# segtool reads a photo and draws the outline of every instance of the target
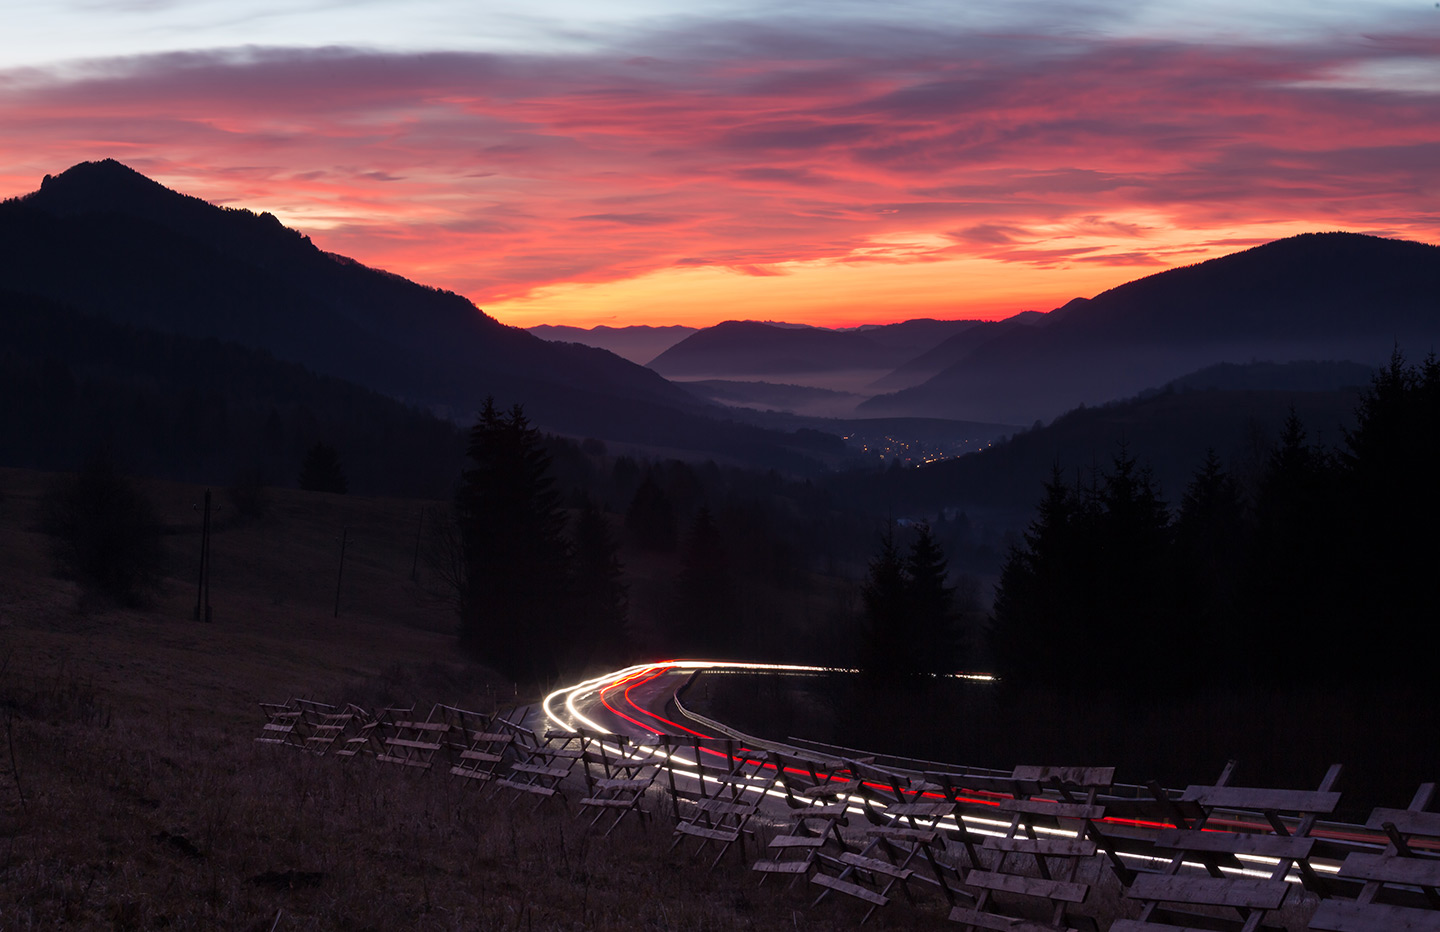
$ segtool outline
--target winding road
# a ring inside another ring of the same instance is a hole
[[[695,660],[675,660],[631,666],[553,691],[542,700],[532,725],[537,731],[552,730],[573,732],[581,728],[598,733],[622,735],[638,745],[651,744],[658,734],[722,737],[718,731],[687,716],[677,707],[675,695],[698,670],[747,670],[778,673],[796,672],[805,673],[824,672],[827,668],[811,666]],[[1375,834],[1355,826],[1329,824],[1317,827],[1315,835],[1339,841],[1376,842]],[[966,816],[967,823],[984,835],[995,831],[1002,823]],[[1266,826],[1222,819],[1214,820],[1234,828],[1264,830]],[[1314,865],[1323,872],[1334,872],[1331,864]],[[1263,875],[1263,871],[1245,870],[1239,873]],[[984,675],[973,675],[978,679],[994,679]],[[694,763],[677,759],[681,765]],[[951,819],[941,821],[944,827]]]

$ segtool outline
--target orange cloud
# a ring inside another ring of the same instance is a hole
[[[272,211],[326,248],[468,296],[503,320],[519,323],[708,323],[741,316],[839,323],[931,316],[990,316],[1057,305],[1159,267],[1190,262],[1302,230],[1345,228],[1436,241],[1440,235],[1440,88],[1375,86],[1393,63],[1440,59],[1440,42],[1414,35],[1302,46],[1208,45],[1034,36],[925,35],[894,30],[875,36],[824,36],[700,28],[654,40],[668,56],[387,54],[348,49],[190,52],[93,63],[60,72],[0,73],[0,193],[19,194],[75,161],[113,156],[180,190],[222,203]]]

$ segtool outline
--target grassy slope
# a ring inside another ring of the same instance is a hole
[[[331,702],[442,701],[483,709],[511,688],[456,655],[446,608],[416,603],[408,588],[420,503],[273,490],[268,516],[255,522],[234,521],[225,499],[212,545],[214,624],[193,623],[200,489],[167,482],[148,485],[172,532],[167,539],[170,578],[155,604],[144,612],[81,604],[74,584],[52,576],[47,540],[33,528],[47,475],[0,469],[0,785],[0,925],[7,929],[53,928],[296,929],[638,929],[825,928],[856,923],[861,912],[833,899],[810,911],[808,889],[759,888],[733,852],[713,874],[686,853],[667,856],[669,830],[663,819],[643,831],[637,822],[602,840],[560,807],[515,806],[507,796],[482,796],[441,776],[402,773],[361,759],[347,763],[253,743],[262,720],[255,703],[300,694]],[[875,928],[940,928],[939,900],[927,896],[918,910],[899,901],[869,924]],[[339,619],[332,619],[338,536],[351,527]]]

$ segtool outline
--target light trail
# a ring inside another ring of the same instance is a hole
[[[677,660],[634,665],[552,691],[540,703],[547,719],[569,733],[578,732],[574,723],[602,734],[615,733],[582,713],[576,701],[591,694],[611,713],[652,736],[666,734],[613,707],[605,698],[623,686],[623,698],[639,713],[700,738],[710,737],[639,705],[630,695],[632,690],[670,673],[750,671],[777,673],[858,673],[847,668],[726,661]],[[967,832],[984,837],[1006,837],[1010,822],[971,815],[949,815],[937,820],[914,819],[916,825],[952,832]],[[674,769],[675,775],[719,785],[718,778],[701,774],[697,762],[657,748],[639,745],[634,749],[669,761],[671,766],[696,767],[695,771]],[[1224,874],[1265,879],[1272,877],[1280,859],[1238,854],[1236,859],[1254,864],[1258,867],[1220,868]],[[1129,861],[1152,864],[1169,864],[1172,858],[1117,851],[1119,856]],[[848,814],[865,815],[864,797],[848,796],[844,798]],[[1067,829],[1036,826],[1037,832],[1064,838],[1079,838],[1081,833]],[[956,673],[953,678],[993,683],[997,678],[988,674]],[[772,788],[746,787],[742,792],[761,792],[778,799],[787,799],[787,793]],[[1340,865],[1310,862],[1315,871],[1335,875]],[[963,798],[962,802],[998,806],[999,799]],[[1296,867],[1284,879],[1292,884],[1302,882]],[[562,718],[553,707],[560,699],[571,720]],[[917,790],[913,795],[945,799],[945,794]],[[1184,866],[1205,870],[1205,864],[1186,861]],[[885,807],[870,801],[871,809],[882,812]],[[623,755],[624,748],[607,748]],[[701,749],[722,757],[723,752]],[[1271,867],[1270,871],[1259,869],[1260,864]],[[883,791],[891,788],[868,784]],[[1113,820],[1138,825],[1133,820]],[[839,779],[827,773],[826,779]],[[768,762],[761,767],[774,768]]]

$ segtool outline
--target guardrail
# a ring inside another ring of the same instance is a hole
[[[1416,831],[1412,838],[1399,838],[1393,824],[1383,822],[1380,809],[1364,824],[1319,820],[1317,813],[1303,812],[1307,791],[1236,791],[1224,786],[1234,762],[1230,762],[1213,794],[1218,801],[1247,799],[1244,793],[1269,794],[1273,801],[1296,803],[1292,811],[1281,812],[1284,806],[1262,809],[1216,804],[1204,811],[1202,820],[1187,820],[1211,836],[1229,835],[1237,851],[1219,849],[1214,838],[1206,838],[1202,850],[1229,857],[1229,872],[1241,878],[1264,874],[1267,867],[1279,879],[1311,888],[1325,899],[1357,904],[1319,911],[1319,921],[1341,923],[1316,927],[1379,931],[1392,928],[1440,929],[1440,858],[1440,814],[1421,812],[1432,802],[1434,784],[1423,784],[1408,810],[1383,810],[1392,815],[1402,812],[1412,825],[1423,823],[1434,835]],[[1130,800],[1117,809],[1130,817],[1102,817],[1070,831],[1071,837],[1101,836],[1108,822],[1125,828],[1109,833],[1111,858],[1153,865],[1166,864],[1173,877],[1182,867],[1201,867],[1222,880],[1226,873],[1216,858],[1164,845],[1189,828],[1183,814],[1164,815],[1165,807],[1194,802],[1208,788],[1192,786],[1183,791],[1158,787],[1108,783],[1100,803],[1116,810],[1114,799]],[[745,741],[748,746],[816,757],[838,757],[850,762],[862,760],[911,782],[910,799],[939,796],[931,779],[940,778],[958,788],[1013,778],[1015,773],[886,755],[871,754],[863,750],[788,736],[785,742],[748,735],[688,708],[683,696],[705,671],[697,669],[675,693],[673,704],[688,720]],[[1253,839],[1302,838],[1307,842],[1304,858],[1290,859],[1242,853],[1244,849],[1261,850],[1272,844]],[[1162,904],[1185,903],[1195,884],[1172,884],[1160,895],[1145,901],[1143,915],[1149,916]],[[1357,919],[1383,887],[1401,906]],[[964,835],[967,821],[989,822],[974,809],[956,805],[953,832]],[[1377,858],[1389,866],[1398,855],[1417,859],[1389,876],[1369,862]],[[1059,805],[1073,802],[1074,795],[1060,788],[1032,796]],[[1151,820],[1134,818],[1148,803],[1155,806]],[[1340,772],[1337,764],[1321,786],[1326,790]],[[896,782],[896,799],[903,803],[908,789]],[[1144,923],[1123,926],[1129,932],[1149,927]],[[962,911],[967,922],[978,919],[974,911]],[[1432,883],[1399,883],[1405,877]],[[1124,879],[1128,891],[1133,875]],[[1405,909],[1399,917],[1392,909]]]
[[[484,715],[437,704],[422,721],[411,709],[366,710],[298,700],[262,706],[266,719],[259,741],[342,758],[358,756],[464,777],[470,785],[530,795],[537,803],[584,788],[580,809],[610,833],[628,813],[646,821],[663,810],[675,821],[672,848],[685,840],[719,848],[711,868],[735,847],[745,860],[747,841],[761,854],[749,866],[763,877],[781,874],[822,887],[816,903],[832,895],[862,900],[868,913],[890,902],[892,887],[919,884],[945,898],[953,919],[973,928],[1069,929],[1077,912],[1103,931],[1146,932],[1199,909],[1207,927],[1253,930],[1302,886],[1314,896],[1287,907],[1315,929],[1369,932],[1393,928],[1440,930],[1440,814],[1430,812],[1435,785],[1425,784],[1406,810],[1377,810],[1364,825],[1320,821],[1338,805],[1336,765],[1315,790],[1253,789],[1231,785],[1229,766],[1214,785],[1177,789],[1114,783],[1114,768],[1020,767],[1005,771],[884,755],[793,737],[782,742],[749,735],[689,708],[684,697],[704,669],[694,670],[672,697],[679,716],[696,727],[687,735],[659,735],[640,741],[591,728],[537,733],[521,724],[518,714]],[[1088,892],[1107,868],[1122,886],[1122,907],[1097,916],[1083,912]],[[638,668],[586,682],[598,693],[632,682]],[[1048,924],[1015,908],[1027,898],[1051,915]]]

